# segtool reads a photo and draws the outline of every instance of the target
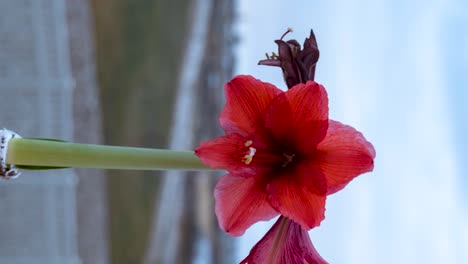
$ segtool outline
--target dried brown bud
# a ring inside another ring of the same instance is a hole
[[[281,67],[286,84],[290,88],[299,83],[305,83],[309,80],[314,80],[315,70],[319,56],[319,52],[315,36],[312,29],[309,38],[305,39],[302,50],[300,44],[295,40],[284,41],[283,38],[286,34],[293,30],[289,29],[280,39],[275,41],[278,46],[278,56],[274,52],[272,56],[267,55],[267,59],[259,61],[258,65],[276,66]]]

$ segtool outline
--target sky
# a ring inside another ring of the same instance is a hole
[[[468,180],[466,176],[468,172],[468,125],[466,121],[468,113],[468,50],[468,2],[455,0],[423,1],[384,0],[312,1],[295,1],[239,0],[237,28],[241,42],[237,46],[238,62],[236,73],[253,75],[285,89],[280,68],[257,66],[257,61],[263,58],[265,53],[278,50],[273,40],[279,38],[289,26],[295,31],[288,36],[302,42],[313,28],[321,51],[315,79],[327,88],[330,104],[330,118],[352,126],[361,131],[374,144],[377,154],[374,171],[356,178],[342,191],[329,197],[327,201],[326,218],[319,227],[310,232],[313,243],[324,258],[331,263],[356,264],[468,263]],[[255,224],[240,240],[239,260],[246,256],[251,248],[266,232],[274,221]]]

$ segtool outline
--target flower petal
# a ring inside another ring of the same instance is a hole
[[[310,81],[305,84],[298,84],[286,92],[277,96],[270,104],[267,110],[265,125],[272,133],[277,141],[281,143],[284,147],[297,150],[304,154],[310,153],[315,150],[318,143],[325,137],[328,126],[328,98],[325,89],[321,85]]]
[[[221,126],[226,133],[239,133],[245,136],[250,136],[255,134],[263,125],[267,108],[272,99],[284,92],[273,85],[259,80],[251,76],[241,75],[234,78],[225,85],[226,100],[226,104],[220,115],[219,121]]]
[[[195,150],[195,154],[206,164],[210,167],[216,169],[224,169],[234,173],[242,175],[246,177],[257,174],[254,166],[246,166],[246,164],[243,160],[247,150],[245,143],[249,140],[237,134],[229,134],[224,136],[221,136],[213,140],[201,143],[199,147]]]
[[[278,215],[278,214],[270,205],[267,200],[267,196],[265,190],[265,184],[262,184],[261,177],[252,177],[246,178],[227,174],[219,180],[215,188],[215,211],[220,227],[231,235],[236,236],[242,235],[248,227],[257,222],[268,220]]]
[[[283,161],[284,157],[276,154],[273,151],[270,147],[254,138],[246,138],[238,134],[233,133],[223,136],[221,136],[213,140],[201,143],[199,147],[195,150],[195,154],[206,164],[210,167],[216,169],[223,169],[228,171],[232,174],[239,176],[248,177],[258,175],[271,170],[272,164],[276,164]]]
[[[297,224],[282,216],[281,216],[268,232],[252,249],[249,254],[240,264],[261,264],[265,263],[274,264],[282,264],[286,263],[291,264],[327,264],[327,262],[322,258],[314,247],[307,232],[304,230]]]
[[[299,164],[295,165],[294,172],[290,172],[286,171],[274,176],[267,187],[268,198],[269,204],[281,214],[299,224],[305,229],[308,230],[319,225],[324,218],[327,184],[325,177],[318,168],[307,162],[302,162]]]
[[[328,194],[334,193],[342,189],[354,178],[363,173],[372,171],[374,166],[374,159],[376,155],[374,148],[371,143],[366,140],[362,134],[353,128],[335,121],[330,120],[327,134],[323,141],[318,144],[315,160],[317,165],[325,175],[328,183]]]

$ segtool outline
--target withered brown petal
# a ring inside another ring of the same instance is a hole
[[[311,29],[309,37],[305,39],[302,49],[298,41],[294,40],[295,39],[284,41],[281,39],[274,41],[278,46],[278,55],[271,58],[267,58],[266,60],[262,60],[257,64],[261,65],[281,67],[284,79],[288,87],[291,88],[295,85],[301,83],[305,83],[309,80],[314,80],[315,74],[316,64],[319,58],[319,52],[315,35]]]

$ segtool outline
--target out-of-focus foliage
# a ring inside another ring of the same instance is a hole
[[[95,26],[95,34],[97,50],[98,76],[103,113],[105,143],[110,144],[165,148],[167,144],[177,81],[180,58],[184,47],[184,38],[188,27],[189,1],[181,0],[166,1],[160,0],[93,0],[93,7]],[[151,221],[152,212],[158,188],[160,172],[142,172],[109,171],[108,176],[110,232],[112,263],[140,263],[144,257]]]

